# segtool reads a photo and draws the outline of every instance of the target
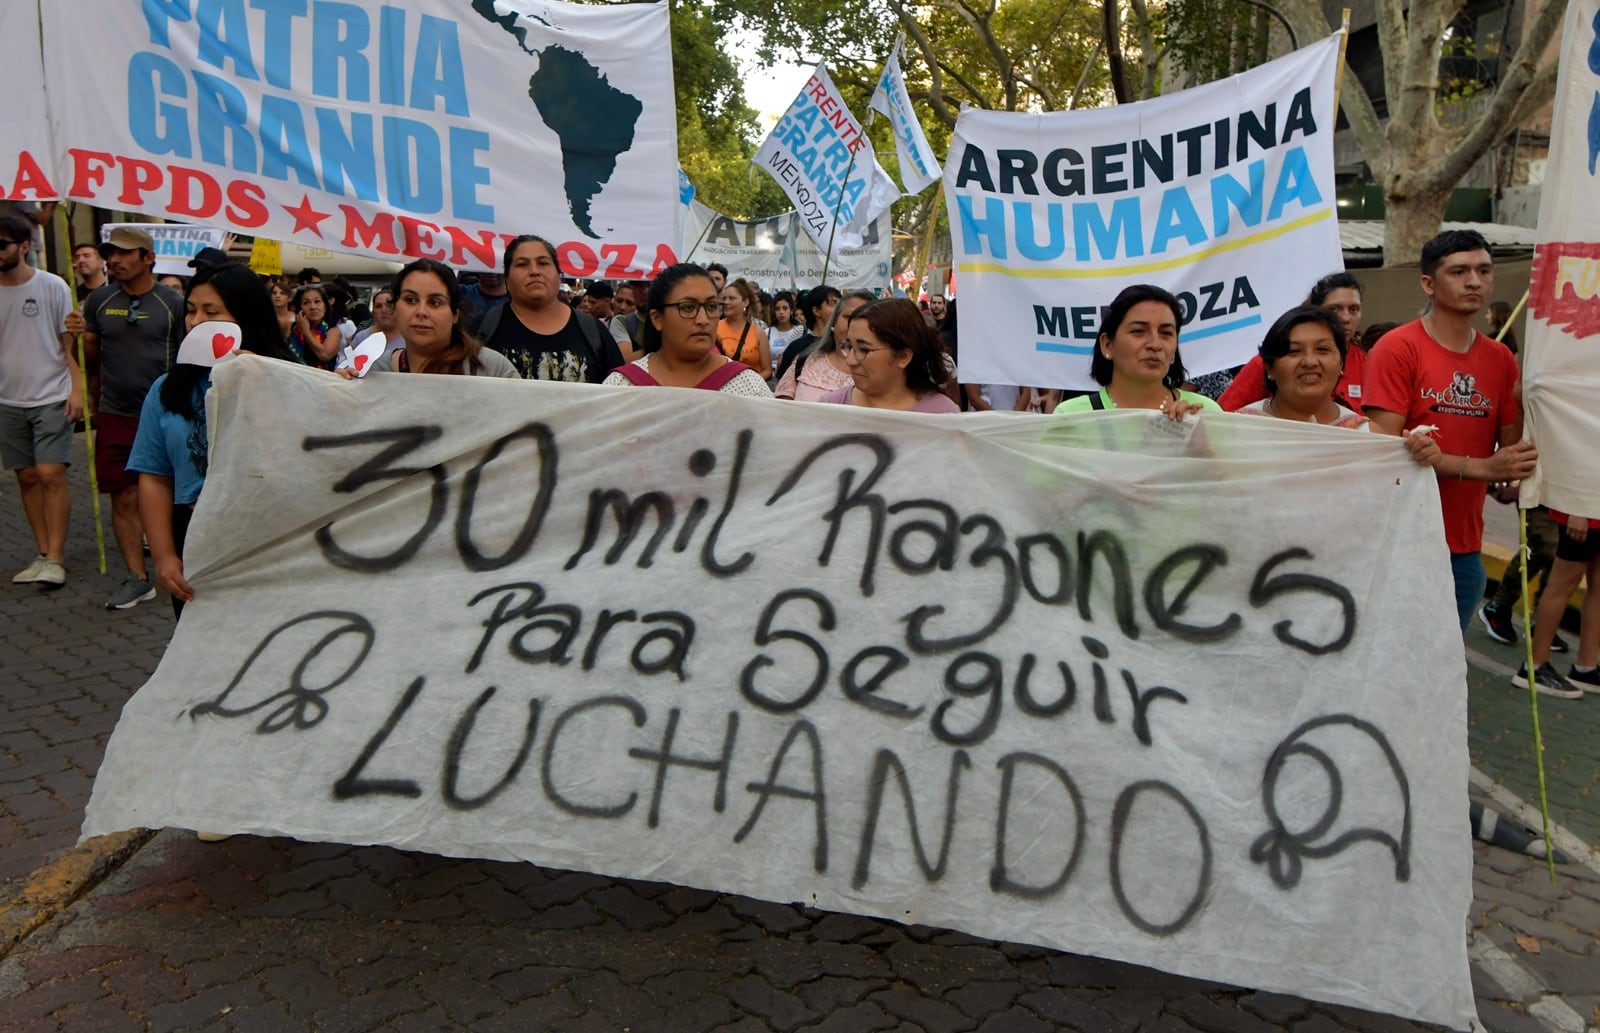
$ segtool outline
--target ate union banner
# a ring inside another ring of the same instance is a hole
[[[1175,430],[1160,413],[927,415],[738,398],[717,393],[380,373],[355,381],[248,355],[219,363],[207,404],[213,454],[184,553],[195,594],[155,675],[125,706],[96,779],[84,833],[169,825],[498,858],[706,888],[1053,947],[1467,1028],[1475,1018],[1464,936],[1470,899],[1465,679],[1434,478],[1392,437],[1211,412]]]
[[[235,0],[51,0],[41,6],[60,195],[93,204],[392,261],[428,256],[470,270],[497,268],[506,239],[533,232],[554,243],[569,275],[641,279],[674,260],[677,237],[676,127],[667,4],[586,5],[545,0],[417,0],[401,5],[376,0],[266,4]]]

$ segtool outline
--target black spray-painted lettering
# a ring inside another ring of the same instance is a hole
[[[259,734],[269,734],[290,726],[306,730],[318,724],[330,711],[325,695],[346,682],[361,667],[373,646],[377,633],[368,619],[350,611],[324,610],[293,618],[268,633],[246,659],[225,689],[215,698],[189,709],[191,719],[207,716],[235,718],[278,704],[264,716],[255,731]],[[303,650],[290,675],[288,687],[260,687],[247,683],[247,677],[265,655],[264,666],[271,664],[277,651],[298,649],[298,640],[319,630],[325,627],[320,638]],[[307,685],[307,672],[328,649],[347,635],[356,636],[358,651],[325,682],[319,685]],[[251,700],[253,693],[270,688],[270,693]]]

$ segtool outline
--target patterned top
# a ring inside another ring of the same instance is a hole
[[[750,397],[772,398],[772,393],[764,380],[754,369],[745,369],[717,389],[720,393],[725,393]],[[603,382],[603,386],[638,386],[619,370],[608,375]],[[651,356],[647,354],[631,364],[649,374],[649,363]]]
[[[823,395],[841,388],[854,386],[854,380],[848,373],[837,369],[823,352],[815,352],[806,359],[798,380],[795,374],[795,366],[791,365],[779,381],[775,393],[776,397],[804,401],[819,401]]]

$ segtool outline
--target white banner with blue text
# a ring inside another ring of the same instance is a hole
[[[155,275],[192,276],[196,270],[188,264],[201,250],[208,247],[223,249],[227,241],[227,231],[217,227],[193,226],[176,223],[149,224],[141,223],[133,226],[150,234],[155,245]],[[100,236],[102,243],[108,239],[112,230],[124,224],[107,223],[102,226]]]
[[[964,109],[954,131],[943,171],[953,251],[961,292],[962,375],[964,381],[1082,389],[1095,386],[1089,372],[1103,308],[1125,286],[1148,282],[1172,291],[1183,304],[1180,355],[1191,375],[1231,368],[1251,359],[1272,320],[1301,301],[1318,278],[1343,267],[1337,224],[1333,154],[1335,78],[1340,38],[1336,35],[1241,75],[1152,100],[1100,109],[1036,114]]]
[[[1600,0],[1569,0],[1563,32],[1558,81],[1529,291],[1523,373],[1527,433],[1540,449],[1536,474],[1523,483],[1521,505],[1543,505],[1600,523],[1600,484],[1595,476],[1594,443],[1600,440],[1600,209],[1594,201],[1600,194]]]
[[[195,593],[153,678],[126,704],[98,773],[83,832],[172,826],[497,858],[692,886],[1037,944],[1465,1027],[1474,1016],[1464,934],[1470,897],[1465,678],[1434,479],[1392,438],[1218,412],[1177,435],[1158,413],[939,416],[743,398],[715,393],[378,373],[358,382],[247,355],[218,366],[207,404],[214,453],[183,557]]]
[[[0,40],[7,41],[8,84],[5,104],[0,106],[0,200],[37,201],[54,199],[60,196],[55,186],[54,156],[39,39],[39,18],[34,0],[10,0],[0,6]]]
[[[927,139],[911,101],[899,62],[903,34],[889,55],[870,103],[871,108],[889,118],[896,145],[900,178],[908,194],[918,193],[940,179],[941,171],[937,157]]]
[[[752,161],[776,180],[795,206],[801,226],[822,251],[838,252],[861,247],[868,227],[900,197],[899,189],[877,161],[870,142],[829,75],[825,65],[820,62],[757,151]]]
[[[498,269],[504,241],[525,232],[551,240],[567,275],[639,279],[675,260],[677,238],[676,126],[667,3],[595,5],[543,0],[418,0],[402,5],[373,0],[305,5],[177,0],[51,0],[43,6],[46,68],[64,196],[102,206],[398,262],[428,256],[465,269]]]
[[[782,288],[807,289],[823,282],[825,265],[822,251],[800,227],[798,212],[790,212],[764,219],[741,221],[713,210],[694,200],[686,207],[684,221],[685,260],[705,265],[715,262],[727,267],[730,277],[746,277],[770,292]],[[892,228],[887,211],[868,226],[860,247],[836,250],[832,262],[826,264],[826,282],[842,290],[888,288],[892,272]]]

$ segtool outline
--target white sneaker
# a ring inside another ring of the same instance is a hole
[[[17,584],[27,584],[37,582],[47,560],[45,556],[40,554],[25,568],[13,576],[12,583]]]
[[[66,577],[66,571],[64,566],[60,561],[45,559],[38,574],[34,579],[35,583],[50,587],[59,587],[65,584]]]

